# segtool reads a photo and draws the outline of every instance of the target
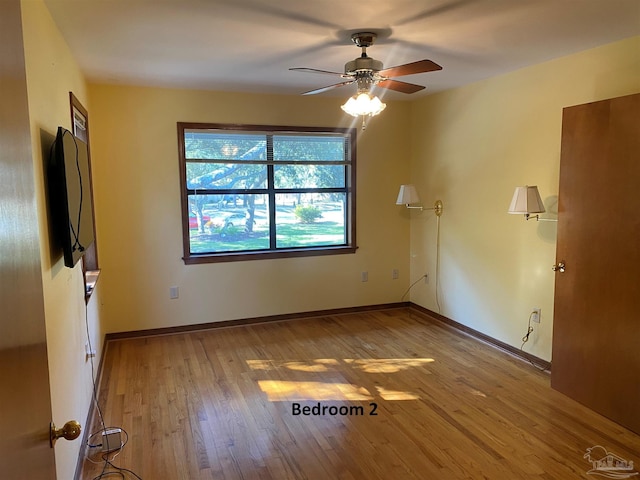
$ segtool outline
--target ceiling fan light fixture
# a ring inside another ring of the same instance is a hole
[[[341,106],[342,110],[346,112],[346,113],[355,117],[362,116],[374,116],[379,114],[386,108],[386,104],[382,103],[378,97],[367,92],[361,92],[349,98],[345,104]]]

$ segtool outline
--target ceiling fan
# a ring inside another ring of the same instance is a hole
[[[351,40],[363,50],[361,56],[345,64],[344,73],[335,72],[311,68],[290,68],[289,70],[294,71],[341,76],[346,81],[302,93],[304,95],[309,95],[321,93],[340,87],[357,83],[358,93],[368,93],[374,85],[384,88],[408,94],[414,93],[426,88],[420,85],[399,81],[392,78],[402,76],[441,70],[441,66],[430,60],[422,60],[384,69],[382,62],[367,55],[366,49],[374,44],[378,34],[372,32],[358,32],[351,35]]]

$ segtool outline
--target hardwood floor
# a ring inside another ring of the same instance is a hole
[[[132,470],[145,480],[238,479],[280,480],[289,479],[385,479],[554,479],[586,478],[593,465],[583,458],[589,447],[599,446],[640,467],[640,437],[551,389],[548,375],[509,355],[459,333],[410,309],[403,308],[114,341],[107,345],[99,400],[107,426],[123,427],[130,439],[113,463]],[[82,478],[93,479],[104,467],[85,460]],[[319,406],[320,415],[303,415],[306,411]]]

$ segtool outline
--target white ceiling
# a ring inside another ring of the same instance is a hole
[[[380,34],[378,41],[367,52],[388,67],[428,58],[443,66],[442,71],[402,77],[403,81],[425,85],[427,89],[411,96],[391,91],[388,99],[406,99],[458,86],[541,62],[640,34],[640,0],[251,0],[44,0],[88,80],[98,82],[268,93],[294,94],[340,82],[340,77],[288,71],[289,67],[307,67],[342,72],[346,62],[359,56],[360,51],[350,40],[351,32],[371,30]],[[351,85],[321,95],[351,95],[356,89]]]

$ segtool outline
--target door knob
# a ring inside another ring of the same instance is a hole
[[[562,261],[558,263],[553,265],[552,268],[553,271],[563,273],[565,272],[565,263]]]
[[[65,423],[63,427],[58,430],[53,422],[51,422],[50,427],[50,446],[53,447],[55,442],[58,438],[64,438],[67,440],[72,440],[77,439],[81,432],[81,427],[80,423],[74,420],[72,420]]]

